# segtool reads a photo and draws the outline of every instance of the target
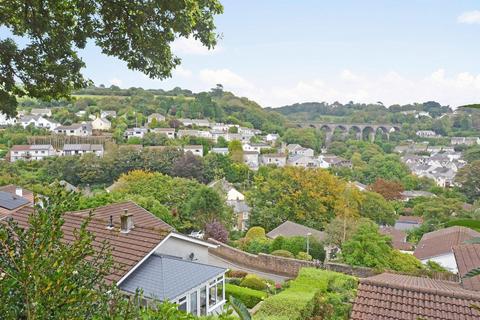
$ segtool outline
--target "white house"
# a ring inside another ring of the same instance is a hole
[[[254,170],[258,169],[259,165],[259,153],[255,151],[244,151],[243,154],[243,160],[246,165],[251,169]]]
[[[0,112],[0,126],[15,125],[17,122],[17,118],[13,117],[9,117],[5,114],[2,112]]]
[[[190,152],[194,155],[196,156],[203,157],[203,146],[201,145],[187,145],[183,147],[184,154],[185,153]]]
[[[91,123],[87,122],[81,122],[83,123],[78,123],[67,126],[59,126],[55,128],[55,133],[59,134],[63,134],[67,136],[91,136],[92,134],[92,127]]]
[[[286,146],[286,150],[289,154],[306,156],[309,157],[313,157],[314,155],[314,150],[310,148],[305,148],[298,144],[290,144]]]
[[[272,134],[270,133],[266,135],[265,140],[268,143],[272,143],[276,142],[279,138],[279,135],[277,134]]]
[[[100,114],[101,119],[102,118],[106,118],[108,117],[112,118],[116,118],[117,114],[116,115],[116,111],[112,110],[102,110]]]
[[[179,119],[179,120],[183,125],[184,126],[191,126],[204,127],[208,127],[210,126],[210,122],[206,119],[192,119],[187,118],[183,119]]]
[[[229,153],[229,152],[228,148],[224,147],[226,148],[215,147],[211,149],[211,152],[214,153],[224,155],[228,155]]]
[[[102,157],[104,154],[104,150],[103,145],[99,144],[64,144],[62,151],[62,155],[66,156],[75,155],[81,155],[89,153],[93,153],[97,156]]]
[[[148,129],[146,128],[140,128],[136,127],[134,128],[130,128],[125,131],[124,136],[128,139],[135,137],[139,138],[143,138],[146,133],[148,133]]]
[[[264,165],[274,165],[280,167],[284,167],[286,164],[287,160],[287,156],[284,154],[263,154],[261,157],[261,163]]]
[[[480,138],[478,137],[452,137],[451,140],[451,145],[473,145],[480,144]]]
[[[190,129],[185,130],[183,129],[178,131],[177,136],[180,138],[187,136],[195,137],[199,137],[208,139],[212,139],[213,138],[211,133],[209,131],[195,130],[188,130]]]
[[[155,119],[157,123],[165,121],[165,116],[162,115],[158,113],[153,113],[147,117],[147,120],[148,124],[153,123],[151,122]]]
[[[175,137],[175,129],[173,128],[153,128],[155,129],[151,129],[151,132],[159,134],[163,134],[167,136],[170,139],[174,139]]]
[[[28,127],[26,126],[32,125],[37,128],[42,128],[47,129],[51,131],[54,131],[58,126],[59,128],[60,124],[52,120],[46,118],[40,115],[25,115],[27,116],[20,117],[17,122],[18,123],[24,128]]]
[[[96,119],[92,121],[91,125],[93,130],[98,130],[107,131],[111,129],[111,123],[108,119],[104,118],[99,118],[97,117]]]
[[[43,116],[50,117],[52,116],[52,112],[51,109],[45,108],[42,109],[38,108],[33,108],[30,113],[31,115],[38,116]]]
[[[270,145],[262,143],[252,143],[246,142],[248,143],[244,143],[242,147],[244,151],[248,151],[261,152],[261,150],[266,149],[270,149],[271,147]]]
[[[288,157],[287,164],[291,166],[308,168],[312,168],[319,167],[320,165],[319,161],[311,156],[307,156],[299,154],[295,154]]]
[[[414,252],[414,256],[423,262],[421,263],[426,263],[430,260],[435,261],[448,270],[457,274],[458,268],[452,248],[459,245],[463,244],[467,241],[480,237],[480,233],[469,228],[458,226],[451,227],[427,233],[423,235]]]
[[[427,138],[432,138],[437,137],[437,135],[434,131],[430,130],[420,130],[416,132],[416,135],[420,137]]]
[[[14,162],[18,160],[42,160],[47,157],[55,156],[56,152],[52,145],[14,145],[10,150],[10,162]]]

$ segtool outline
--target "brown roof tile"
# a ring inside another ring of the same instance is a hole
[[[170,232],[173,229],[167,224],[132,202],[128,202],[102,207],[94,210],[92,219],[87,229],[95,235],[93,246],[100,249],[104,241],[108,242],[111,246],[113,259],[117,266],[113,268],[112,273],[106,277],[106,281],[117,282],[155,248]],[[65,222],[62,228],[65,240],[69,241],[73,240],[74,230],[78,229],[88,214],[89,210],[66,213],[63,217]],[[133,213],[134,227],[129,233],[120,233],[120,215],[125,207],[129,209],[129,213]],[[33,212],[33,208],[29,207],[25,207],[10,215],[22,227],[28,226],[28,216]],[[113,218],[114,229],[108,229],[109,219],[111,214]],[[154,222],[155,218],[162,222]]]
[[[480,318],[480,312],[471,307],[472,304],[480,304],[480,293],[463,289],[458,283],[397,274],[384,273],[369,278],[361,279],[351,314],[350,320],[373,320],[377,319],[394,320],[402,319],[407,320],[427,319],[444,320],[457,320],[461,319],[472,320]]]
[[[408,251],[413,249],[413,244],[406,241],[406,236],[407,236],[405,232],[401,230],[398,230],[392,227],[382,227],[378,230],[383,234],[389,236],[392,238],[392,246],[396,249],[401,250]]]
[[[451,227],[431,232],[424,234],[422,238],[415,249],[414,254],[417,258],[423,260],[452,252],[452,248],[476,237],[480,237],[480,233],[469,228],[458,226]]]
[[[403,215],[398,217],[397,221],[402,222],[415,222],[419,224],[422,224],[423,222],[423,218],[418,216],[407,216]]]
[[[467,273],[473,269],[480,267],[480,244],[468,244],[454,247],[453,250],[455,257],[460,277],[462,277],[462,286],[467,289],[471,290],[480,291],[480,275],[470,278],[463,278]]]

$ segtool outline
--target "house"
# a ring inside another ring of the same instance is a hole
[[[148,134],[149,130],[147,128],[135,127],[134,128],[130,128],[125,131],[124,135],[127,139],[134,138],[134,137],[142,139],[147,132]]]
[[[360,191],[365,192],[363,191],[367,191],[368,187],[368,186],[364,184],[357,181],[354,181],[352,184]]]
[[[267,233],[266,236],[271,239],[274,239],[280,236],[285,237],[291,237],[298,236],[305,237],[310,236],[320,242],[324,240],[326,236],[324,232],[308,227],[302,225],[294,222],[289,221],[285,221],[285,222],[278,226],[274,229]]]
[[[435,194],[434,194],[430,192],[418,190],[406,190],[408,191],[404,191],[401,193],[403,201],[407,201],[420,197],[424,197],[428,198],[435,197]]]
[[[299,167],[310,168],[315,168],[320,166],[320,164],[318,160],[310,156],[307,156],[299,154],[295,154],[293,155],[288,157],[287,161],[287,165]]]
[[[283,167],[287,164],[286,163],[287,158],[285,154],[264,154],[262,155],[261,156],[261,163],[264,165],[274,165],[279,167]]]
[[[147,119],[148,125],[149,123],[150,125],[155,118],[156,123],[165,121],[166,117],[158,113],[153,113],[148,116]]]
[[[52,116],[52,112],[51,109],[46,108],[42,109],[38,108],[33,108],[30,113],[31,115],[36,116],[43,116],[50,117]]]
[[[272,146],[262,143],[246,143],[242,145],[244,151],[252,151],[260,153],[262,149],[270,149],[271,147]]]
[[[112,110],[102,110],[100,114],[100,118],[116,118],[117,114],[116,115],[116,111]]]
[[[257,170],[259,166],[259,153],[254,151],[244,151],[243,154],[243,160],[246,165],[251,169],[253,170]]]
[[[93,130],[99,130],[106,131],[111,129],[111,123],[108,119],[104,118],[99,118],[97,117],[96,119],[92,121],[91,125]]]
[[[388,236],[392,238],[392,244],[393,248],[394,248],[401,251],[413,251],[413,244],[408,242],[407,243],[406,237],[407,239],[407,235],[405,231],[396,229],[393,227],[385,226],[383,226],[379,228],[379,232],[384,235]]]
[[[52,145],[13,145],[9,152],[10,158],[9,157],[10,162],[14,162],[18,160],[22,160],[26,161],[33,160],[43,160],[44,158],[53,156],[57,155],[55,150]]]
[[[248,228],[248,224],[251,208],[247,204],[245,200],[245,196],[240,192],[230,183],[223,178],[212,182],[208,186],[214,189],[222,195],[225,199],[226,204],[232,208],[234,213],[236,217],[236,222],[235,229],[243,231]]]
[[[13,117],[10,117],[5,114],[6,113],[0,112],[0,126],[15,125],[17,122],[17,118]]]
[[[20,117],[17,122],[19,124],[24,128],[25,128],[30,125],[32,125],[37,128],[42,128],[47,129],[51,131],[54,131],[58,126],[59,128],[60,124],[52,120],[46,118],[40,115],[25,115],[27,116]]]
[[[278,134],[270,134],[270,133],[266,135],[265,140],[266,142],[271,144],[276,142],[280,137]]]
[[[461,277],[462,286],[467,289],[476,291],[480,291],[480,275],[473,277],[465,277],[466,274],[472,270],[480,267],[480,243],[472,243],[453,247],[453,250],[458,269],[459,276]]]
[[[338,156],[332,155],[320,155],[318,158],[320,165],[321,168],[338,168],[343,167],[350,168],[353,166],[352,165],[351,161]]]
[[[233,141],[244,141],[244,137],[241,134],[237,133],[227,133],[225,137],[224,137],[226,141],[230,142]]]
[[[201,145],[185,145],[183,148],[184,153],[190,152],[194,155],[196,156],[203,157],[203,146]]]
[[[157,134],[163,134],[167,136],[167,138],[172,139],[176,138],[175,137],[175,129],[173,128],[153,128],[155,129],[151,129],[150,131]]]
[[[190,126],[204,127],[208,127],[210,126],[210,122],[206,119],[191,119],[187,118],[185,119],[179,119],[183,126],[187,127]]]
[[[188,130],[180,129],[177,134],[178,138],[180,138],[188,136],[193,137],[197,137],[211,139],[213,138],[212,134],[208,131],[196,130],[186,129]]]
[[[133,294],[138,290],[142,290],[144,300],[169,301],[177,304],[179,309],[198,316],[203,315],[211,315],[221,312],[225,303],[225,297],[224,290],[226,269],[209,264],[208,249],[218,247],[212,244],[177,233],[173,228],[146,210],[132,202],[123,202],[97,208],[65,213],[62,217],[65,222],[62,228],[66,241],[73,238],[74,233],[90,215],[92,216],[88,228],[94,234],[93,249],[101,248],[103,243],[107,243],[111,249],[114,266],[113,271],[105,276],[106,281],[117,286],[120,290],[128,294]],[[25,207],[9,215],[23,228],[28,227],[28,217],[32,212],[31,208]]]
[[[480,138],[478,137],[452,137],[451,140],[451,145],[466,145],[468,146],[480,144]]]
[[[399,319],[411,320],[424,319],[446,320],[461,319],[479,319],[480,312],[471,306],[480,304],[480,292],[469,290],[461,284],[451,281],[438,280],[429,278],[389,273],[383,273],[371,277],[360,279],[356,297],[353,304],[350,320],[361,320],[384,319],[394,320]]]
[[[395,223],[394,228],[397,230],[407,231],[421,226],[423,223],[423,219],[422,217],[414,216],[399,216]]]
[[[211,150],[212,153],[224,155],[228,155],[229,153],[229,151],[227,147],[222,148],[220,147],[213,147]]]
[[[35,199],[34,193],[31,191],[20,186],[9,184],[11,185],[0,186],[0,220],[14,212],[24,207],[29,206],[33,206]]]
[[[453,247],[464,244],[465,242],[474,238],[480,237],[480,233],[469,228],[458,226],[451,227],[427,233],[423,235],[414,252],[414,256],[416,257],[424,263],[428,262],[430,260],[435,261],[451,272],[457,273],[458,269],[454,254],[452,250]]]
[[[454,186],[454,181],[456,174],[456,172],[449,168],[441,167],[433,170],[429,172],[426,176],[430,178],[434,179],[437,185],[443,187],[450,187]]]
[[[433,138],[437,137],[437,135],[434,131],[430,130],[420,130],[416,132],[416,135],[423,138]]]
[[[221,137],[226,140],[228,135],[227,131],[216,130],[212,129],[211,131],[210,129],[210,133],[214,142],[217,142],[220,137]]]
[[[289,154],[306,156],[311,157],[315,156],[314,155],[314,150],[310,148],[305,148],[298,144],[290,144],[286,146],[286,150]]]
[[[62,155],[65,156],[77,155],[81,155],[89,153],[94,153],[96,156],[103,157],[104,153],[104,150],[103,145],[99,144],[64,144],[62,151]]]
[[[93,128],[90,122],[81,122],[83,123],[78,123],[67,126],[59,126],[55,129],[55,133],[59,134],[63,134],[67,136],[91,136]]]

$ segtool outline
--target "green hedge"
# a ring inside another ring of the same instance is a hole
[[[227,283],[225,286],[225,295],[227,299],[231,295],[240,300],[249,308],[252,308],[267,297],[267,293],[262,291],[255,290]]]
[[[480,232],[480,222],[479,220],[467,219],[459,219],[457,220],[453,220],[446,223],[446,227],[457,226],[462,226],[470,228]]]
[[[354,297],[356,292],[357,282],[356,278],[338,273],[310,268],[305,268],[300,271],[298,278],[290,282],[290,286],[285,290],[278,294],[270,297],[266,299],[254,317],[255,320],[296,320],[307,319],[314,316],[319,316],[324,319],[347,319],[351,305],[350,302]]]

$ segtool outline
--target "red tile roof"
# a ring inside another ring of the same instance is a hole
[[[453,250],[455,257],[458,269],[459,274],[462,279],[462,286],[467,289],[471,290],[480,291],[480,275],[470,278],[463,278],[469,271],[476,268],[480,268],[480,244],[468,244],[454,247]]]
[[[383,234],[389,236],[392,238],[392,245],[395,249],[402,250],[406,251],[413,250],[413,244],[406,241],[406,236],[407,236],[405,232],[401,230],[398,230],[392,227],[382,227],[378,230]]]
[[[480,233],[469,228],[458,226],[451,227],[431,232],[424,234],[422,238],[415,249],[414,254],[417,258],[422,260],[453,252],[452,251],[452,247],[463,244],[467,241],[480,236]]]
[[[418,216],[407,216],[403,215],[398,217],[397,222],[415,222],[419,224],[422,224],[423,222],[423,218]]]
[[[103,207],[97,209],[93,211],[93,217],[87,229],[94,234],[95,238],[93,244],[96,249],[100,249],[104,241],[109,243],[111,247],[113,260],[116,264],[111,273],[105,279],[110,282],[117,282],[154,249],[170,232],[173,228],[150,213],[131,202],[127,202]],[[65,221],[62,230],[67,241],[73,240],[74,230],[79,228],[88,213],[88,209],[83,211],[66,213],[63,217]],[[129,213],[133,213],[134,227],[130,232],[126,233],[120,232],[120,214],[123,208],[128,208]],[[28,227],[28,216],[33,212],[33,208],[29,207],[25,207],[10,215],[22,227]],[[109,218],[112,214],[114,227],[113,229],[108,229]],[[154,222],[154,218],[160,221],[161,222]]]
[[[469,320],[480,319],[480,312],[471,307],[472,304],[480,305],[480,293],[464,289],[458,284],[454,282],[444,281],[397,274],[385,273],[368,278],[361,279],[352,311],[350,320],[415,320],[419,319],[452,320]]]

